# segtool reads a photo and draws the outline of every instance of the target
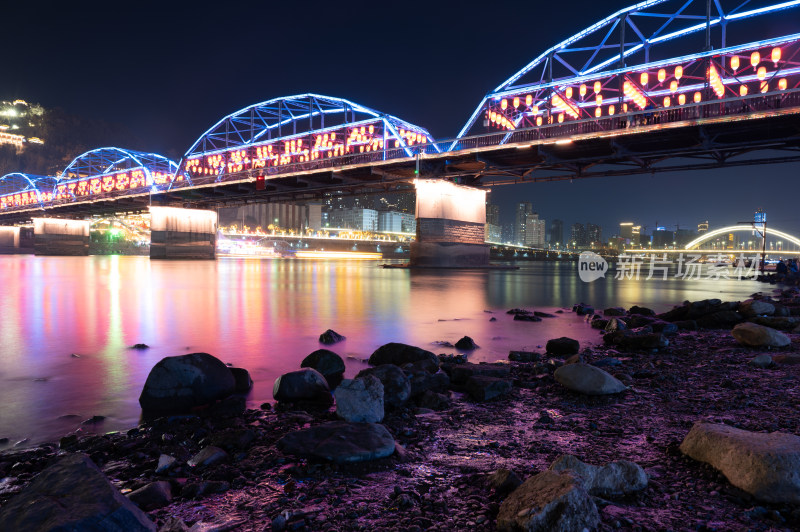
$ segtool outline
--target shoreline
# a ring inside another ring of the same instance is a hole
[[[553,378],[553,371],[570,357],[540,354],[537,361],[503,363],[511,390],[487,402],[473,399],[463,385],[450,384],[443,404],[421,404],[419,399],[387,412],[383,422],[399,446],[388,458],[352,464],[338,464],[286,454],[275,446],[279,438],[291,432],[337,419],[332,409],[306,405],[243,411],[243,399],[202,415],[161,417],[124,432],[104,435],[67,435],[57,444],[0,451],[0,510],[60,453],[86,452],[118,489],[129,492],[158,481],[168,481],[174,497],[170,503],[147,513],[160,528],[175,516],[188,525],[216,522],[217,530],[304,530],[358,530],[370,528],[421,530],[496,529],[499,509],[507,494],[489,484],[490,474],[506,468],[523,480],[546,468],[561,454],[572,454],[593,465],[624,459],[642,465],[649,478],[646,490],[622,497],[594,497],[601,519],[598,529],[791,529],[800,527],[800,506],[762,503],[731,485],[720,473],[683,455],[677,448],[695,421],[705,420],[736,426],[752,431],[800,433],[795,411],[800,402],[800,393],[794,391],[800,367],[783,361],[762,369],[748,364],[758,355],[792,355],[800,360],[800,333],[786,332],[793,342],[787,347],[768,350],[741,346],[727,329],[680,330],[668,336],[669,345],[654,349],[602,344],[580,350],[583,361],[603,368],[629,387],[627,391],[616,395],[587,396],[568,390]],[[227,461],[201,471],[185,464],[198,450],[215,443],[227,452]],[[789,289],[779,296],[792,315],[800,315],[800,295]],[[154,472],[162,453],[175,457],[180,465],[166,474]],[[611,320],[601,312],[598,320]]]

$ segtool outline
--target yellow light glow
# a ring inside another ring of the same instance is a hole
[[[527,95],[525,100],[526,106],[530,107],[532,103],[533,99],[532,100],[532,95],[529,94]]]
[[[758,68],[757,73],[757,78],[762,81],[766,78],[766,76],[767,72],[765,67],[763,66],[762,66]]]
[[[748,87],[744,84],[740,86],[739,91],[740,96],[746,96],[748,93]]]
[[[702,99],[702,96],[700,92],[698,91],[694,93],[694,95],[693,99],[695,103],[700,103]]]
[[[536,119],[536,124],[537,126],[541,126],[542,124],[542,117],[540,116],[539,115]]]
[[[646,86],[648,84],[649,80],[649,74],[645,72],[640,74],[640,83],[642,86]]]
[[[761,61],[760,54],[758,51],[754,51],[751,55],[750,59],[750,63],[755,69],[760,62]]]
[[[579,93],[581,97],[585,96],[587,92],[587,88],[585,84],[581,84],[579,88]]]
[[[508,106],[508,103],[506,99],[502,99],[501,102],[501,108],[502,110],[506,110]]]
[[[665,81],[666,75],[666,70],[662,68],[658,70],[657,77],[658,81],[661,82]]]
[[[602,111],[600,107],[597,107],[595,110],[595,116],[599,118],[602,114]]]
[[[730,63],[731,69],[735,72],[740,66],[740,58],[735,55],[730,58]]]
[[[665,96],[663,100],[663,106],[665,107],[669,107],[671,104],[671,99],[669,96]]]
[[[712,63],[709,68],[709,83],[718,98],[722,98],[724,95],[724,85],[714,65]]]
[[[678,101],[680,105],[684,105],[686,101],[686,99],[685,94],[680,94],[678,97]]]
[[[769,88],[769,86],[768,82],[764,81],[762,81],[760,85],[760,91],[761,93],[765,93],[768,92]]]
[[[615,113],[615,107],[616,106],[612,105],[610,106],[609,107],[609,115],[614,115]]]
[[[573,94],[573,88],[571,87],[567,87],[565,91],[565,94],[567,98],[572,98]]]
[[[594,81],[593,89],[595,93],[600,93],[602,89],[602,86],[600,81],[596,81],[595,83]]]
[[[676,80],[672,80],[670,83],[670,91],[673,93],[677,92],[678,87],[678,83]]]
[[[787,79],[785,78],[781,78],[778,82],[778,86],[779,90],[786,90],[787,86]]]
[[[558,121],[559,123],[563,123],[564,119],[564,113],[559,113],[558,117]]]
[[[600,94],[598,94],[595,99],[596,101],[596,105],[598,106],[602,105],[603,100],[603,96]]]
[[[296,251],[295,257],[301,259],[338,259],[361,260],[379,260],[383,257],[381,253],[371,252],[357,252],[335,251]]]
[[[779,47],[774,47],[771,52],[771,58],[773,63],[777,66],[777,64],[781,59],[781,48]]]
[[[515,97],[513,101],[513,104],[515,108],[518,108],[520,104],[520,100],[519,97]]]
[[[675,67],[674,76],[677,80],[681,79],[683,75],[683,67],[679,65]]]
[[[558,109],[565,112],[574,119],[578,118],[579,114],[577,110],[570,101],[562,99],[558,94],[554,93],[551,99],[552,105]]]
[[[641,90],[628,81],[625,81],[623,85],[623,90],[624,94],[634,102],[640,109],[644,109],[647,103],[647,101],[644,95]],[[624,111],[627,112],[627,109]]]

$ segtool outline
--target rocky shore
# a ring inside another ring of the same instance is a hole
[[[451,348],[386,344],[370,356],[370,367],[353,379],[343,379],[344,365],[335,351],[340,334],[327,330],[319,340],[330,348],[298,356],[298,370],[279,377],[274,386],[275,403],[247,411],[244,396],[251,383],[245,370],[228,368],[209,354],[166,358],[152,370],[140,399],[149,420],[126,432],[99,435],[77,432],[54,443],[0,453],[0,530],[46,530],[57,529],[194,531],[257,530],[800,530],[800,291],[793,287],[739,302],[689,301],[661,314],[639,307],[597,310],[583,304],[573,306],[603,338],[602,346],[588,348],[569,338],[553,338],[541,351],[510,351],[509,360],[493,364],[470,364],[469,351],[479,348],[467,335]],[[543,327],[560,316],[522,308],[487,316],[487,320],[521,320],[520,327]]]

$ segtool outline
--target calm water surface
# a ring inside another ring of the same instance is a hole
[[[474,361],[506,360],[509,349],[537,349],[550,338],[567,335],[586,343],[597,343],[600,335],[572,312],[538,323],[514,322],[504,311],[515,306],[553,311],[583,301],[598,307],[641,305],[664,311],[680,301],[706,298],[741,299],[768,286],[751,281],[615,280],[611,277],[588,284],[579,281],[575,263],[528,263],[513,271],[412,271],[379,268],[375,262],[229,259],[198,262],[151,261],[145,257],[102,256],[80,257],[0,256],[0,272],[3,284],[0,294],[0,438],[9,438],[9,445],[26,437],[34,443],[59,437],[94,415],[107,416],[99,431],[119,430],[136,425],[140,416],[138,397],[149,370],[161,357],[202,351],[249,370],[256,384],[248,399],[253,407],[271,399],[272,382],[279,374],[298,368],[302,358],[319,347],[318,335],[330,327],[348,338],[332,349],[346,358],[348,378],[366,366],[363,361],[380,345],[392,341],[416,344],[438,353],[454,351],[431,345],[436,341],[456,342],[462,335],[469,335],[482,347],[469,356]],[[127,348],[136,343],[146,343],[152,348],[140,352]],[[498,322],[488,322],[492,311]]]

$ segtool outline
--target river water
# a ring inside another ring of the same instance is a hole
[[[321,347],[317,336],[330,327],[348,338],[331,348],[346,359],[348,378],[366,366],[363,361],[379,346],[392,340],[413,344],[444,354],[455,350],[431,345],[437,341],[455,342],[466,334],[482,347],[469,355],[472,361],[506,360],[510,349],[539,349],[550,337],[571,336],[585,344],[598,343],[600,335],[571,311],[537,323],[515,322],[504,311],[516,306],[553,312],[583,301],[599,308],[639,304],[662,311],[681,301],[715,297],[737,301],[769,286],[753,281],[723,280],[617,280],[611,275],[587,284],[579,279],[575,263],[523,263],[519,270],[449,271],[383,269],[375,262],[322,260],[225,258],[214,261],[151,261],[146,257],[116,256],[64,257],[0,256],[0,438],[9,438],[8,446],[27,438],[27,444],[56,439],[96,414],[107,418],[93,429],[102,432],[135,427],[141,415],[137,399],[150,368],[163,357],[201,351],[248,370],[256,383],[248,399],[252,407],[271,400],[272,385],[278,374],[298,368],[303,357]],[[135,351],[128,346],[145,342],[151,349]]]

